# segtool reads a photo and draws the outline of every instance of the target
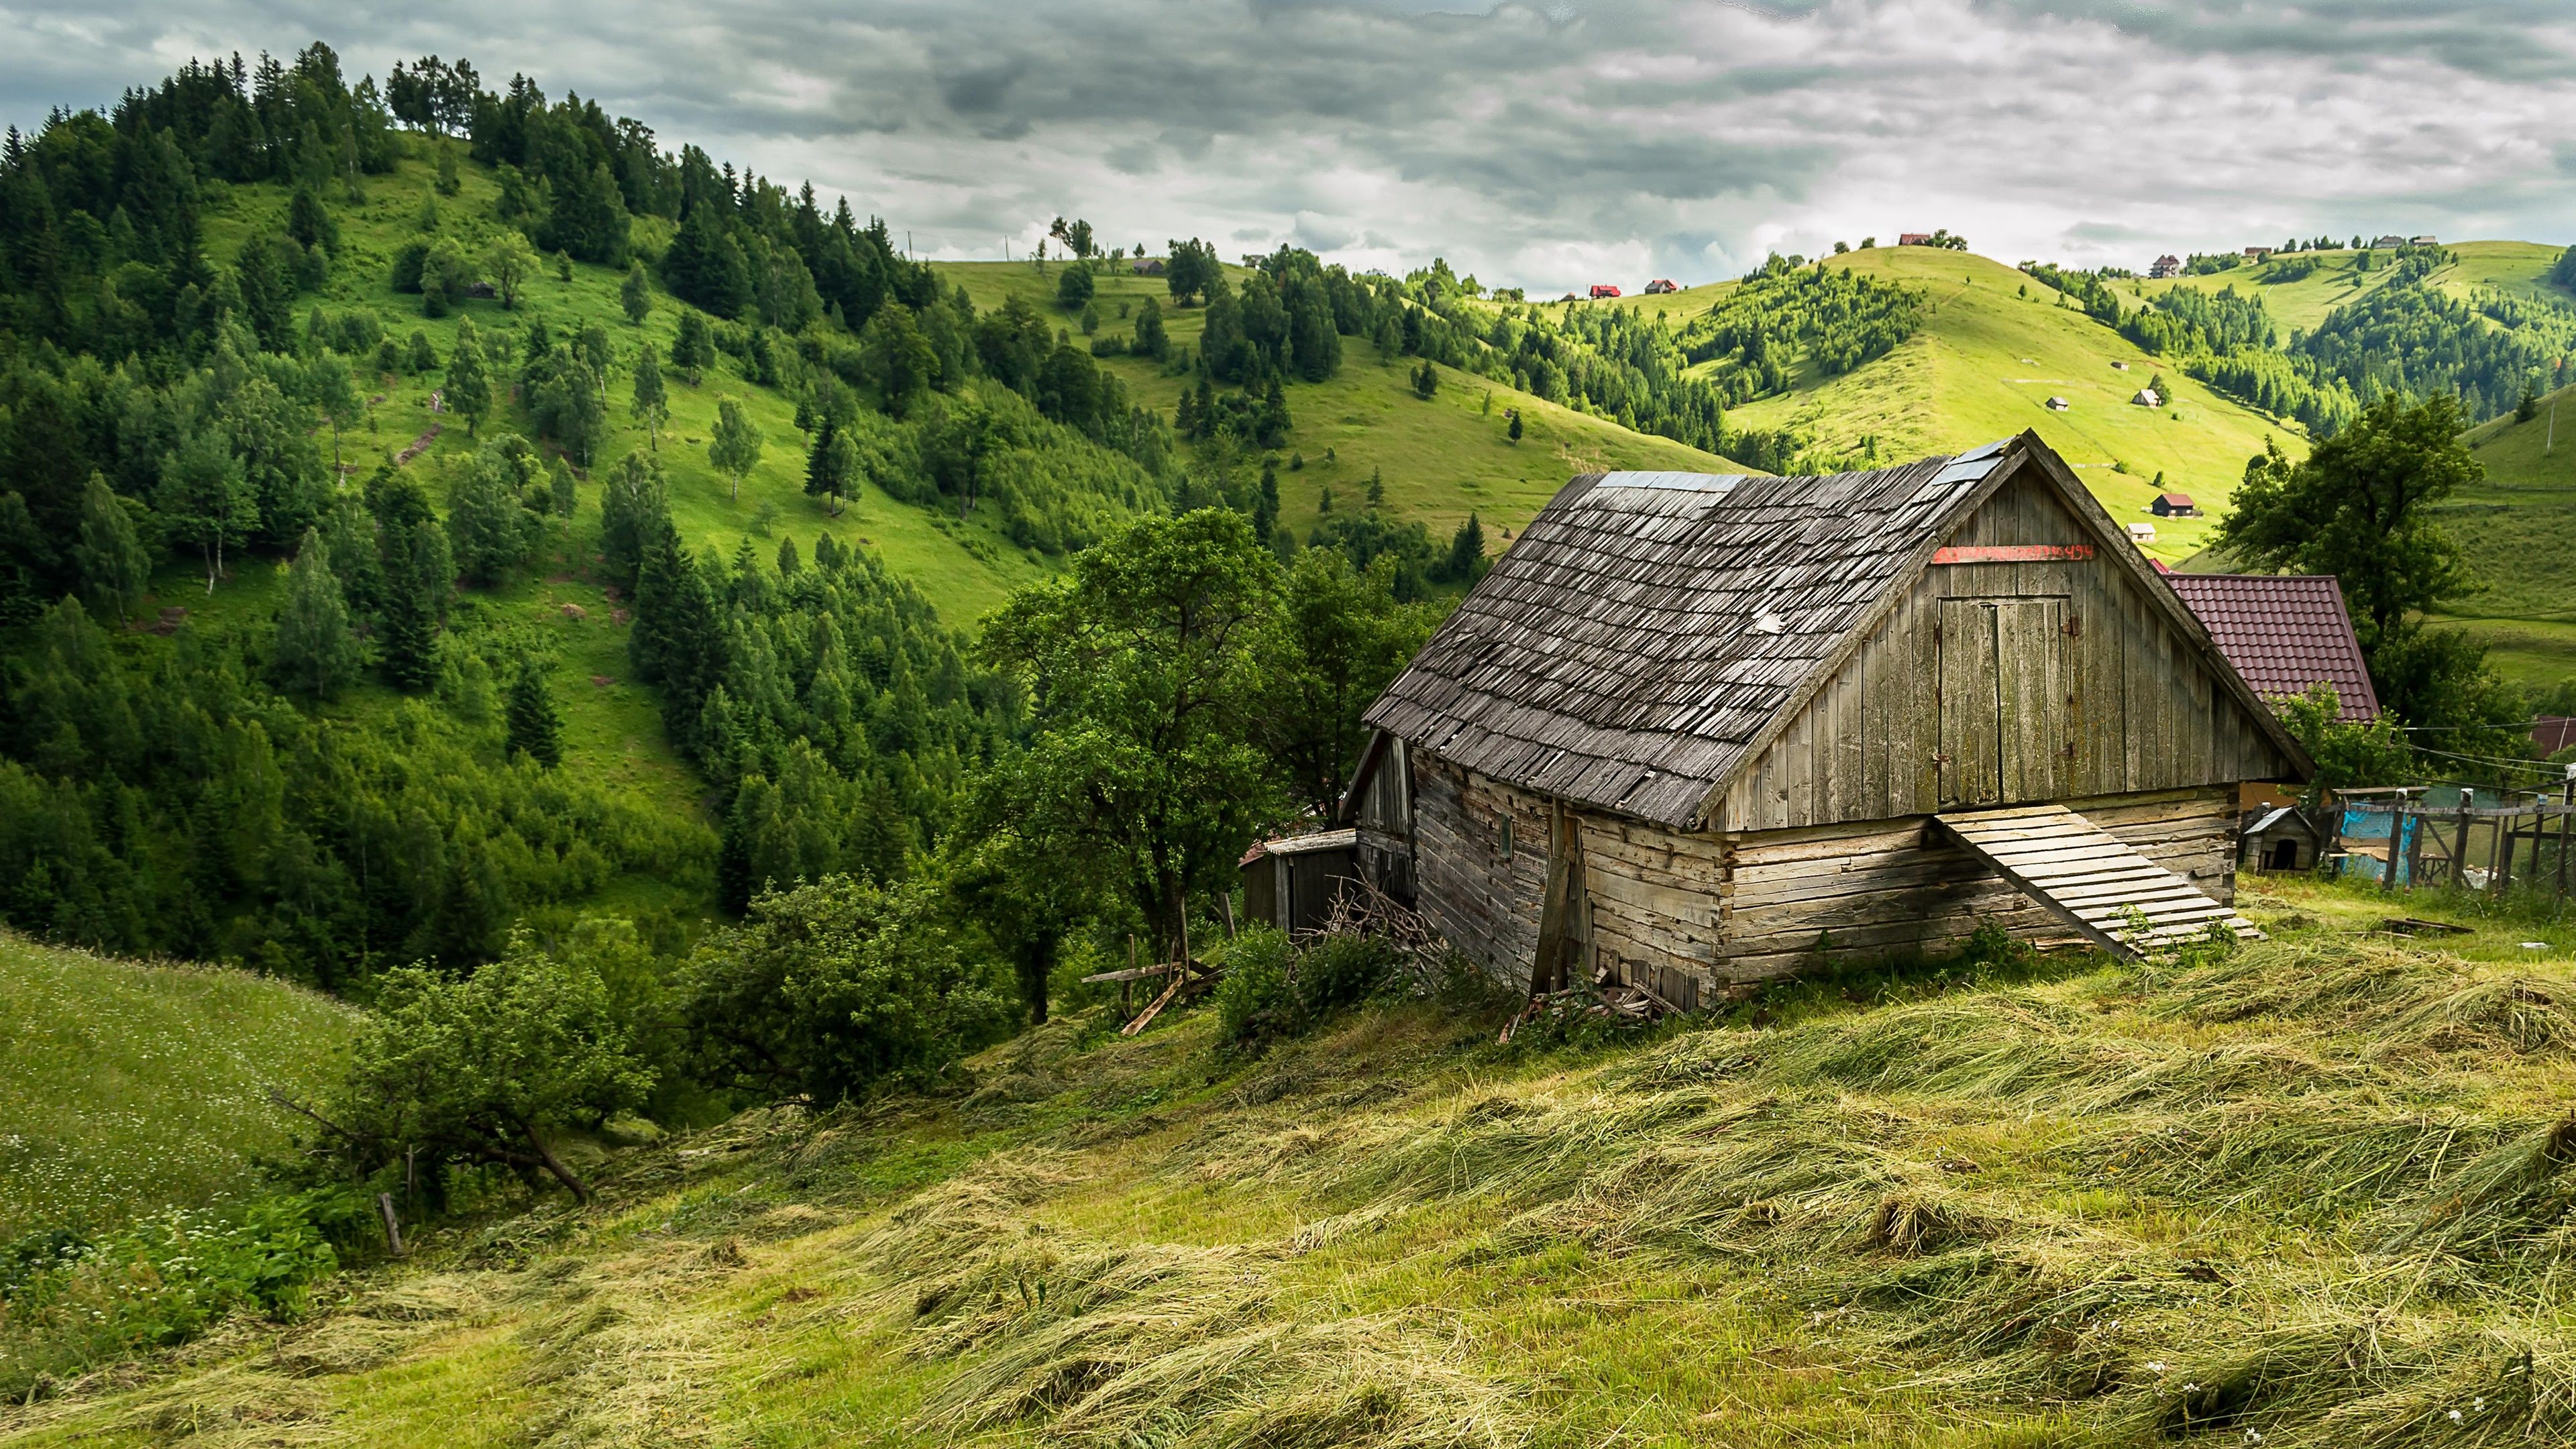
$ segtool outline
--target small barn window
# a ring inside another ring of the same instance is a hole
[[[1501,858],[1507,860],[1511,859],[1513,848],[1512,827],[1510,819],[1506,817],[1501,823],[1499,835],[1499,849]]]

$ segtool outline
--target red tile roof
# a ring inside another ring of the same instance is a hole
[[[2336,579],[2331,576],[2220,575],[2171,573],[2165,579],[2210,632],[2222,653],[2256,692],[2268,697],[2302,694],[2320,682],[2335,688],[2345,721],[2366,721],[2378,717],[2379,706]]]

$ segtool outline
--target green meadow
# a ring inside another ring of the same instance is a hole
[[[259,1161],[288,1151],[293,1121],[268,1099],[270,1088],[301,1096],[338,1072],[338,1053],[356,1029],[356,1009],[322,995],[250,972],[170,963],[136,963],[43,946],[0,933],[0,1246],[38,1227],[106,1228],[167,1206],[212,1204],[247,1194],[261,1184]]]

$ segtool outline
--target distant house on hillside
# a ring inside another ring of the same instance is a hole
[[[2404,247],[2409,244],[2408,238],[2394,234],[2386,234],[2372,240],[2371,249],[2391,249]]]
[[[2140,388],[2130,400],[2132,404],[2151,408],[2163,406],[2163,398],[2155,388]]]
[[[2156,541],[2157,531],[2153,524],[2142,522],[2126,524],[2125,532],[2133,543],[2142,545]]]
[[[1160,258],[1147,258],[1130,263],[1130,269],[1133,274],[1151,276],[1165,274],[1165,262]]]
[[[2337,579],[2332,576],[2199,574],[2171,573],[2165,580],[2200,621],[2236,670],[2258,694],[2274,699],[2302,695],[2321,683],[2335,689],[2343,720],[2365,724],[2381,711]]]
[[[1981,925],[2136,952],[2121,934],[2143,909],[2147,942],[2195,940],[2213,927],[2251,936],[2230,906],[2242,781],[2307,778],[2309,759],[2061,459],[2031,432],[1955,456],[1822,478],[1632,472],[1577,476],[1536,517],[1364,717],[1376,731],[1341,807],[1371,883],[1410,879],[1416,906],[1449,943],[1500,980],[1537,991],[1614,982],[1691,1011],[1726,987],[1850,959],[1948,949]]]
[[[2414,246],[2433,246],[2438,245],[2436,236],[2432,234],[2415,235],[2410,238],[2408,244]]]
[[[1678,285],[1669,279],[1656,279],[1650,281],[1644,288],[1644,293],[1655,295],[1677,293],[1680,289]]]
[[[2159,494],[2149,507],[2158,517],[2198,517],[2199,512],[2189,495],[2174,491],[2167,491]]]
[[[1918,246],[1930,244],[1932,233],[1907,232],[1899,234],[1898,245],[1903,246]]]
[[[1615,299],[1622,295],[1621,290],[1618,286],[1609,284],[1593,284],[1590,289],[1590,298],[1595,299]]]
[[[2166,254],[2157,258],[2151,265],[2147,274],[2150,279],[2165,279],[2178,275],[2183,265],[2181,259],[2171,254]]]
[[[2265,246],[2248,246],[2243,249],[2243,255],[2250,261],[2258,263],[2264,261],[2276,250]]]
[[[2063,396],[2052,396],[2047,398],[2044,405],[2050,411],[2061,412],[2068,411],[2071,405]]]

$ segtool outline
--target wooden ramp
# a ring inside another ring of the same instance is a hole
[[[2213,921],[2221,923],[2240,940],[2260,940],[2263,934],[2238,913],[2072,811],[2054,804],[1943,813],[1933,818],[1943,832],[2098,945],[2128,959],[2204,937]],[[2131,908],[2144,914],[2144,930],[2138,929]]]

